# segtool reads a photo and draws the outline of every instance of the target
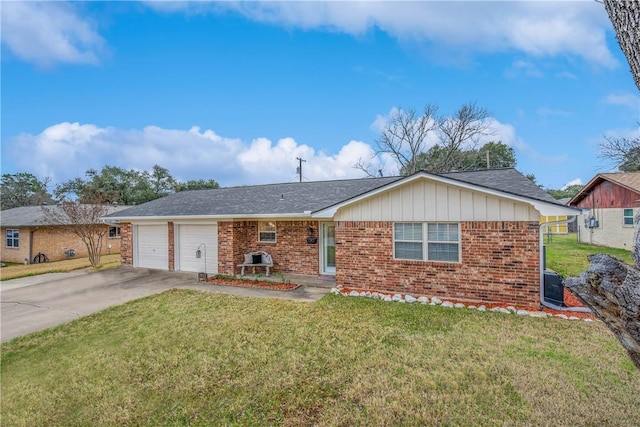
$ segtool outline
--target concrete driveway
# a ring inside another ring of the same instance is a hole
[[[326,288],[304,286],[292,291],[279,291],[204,284],[197,281],[196,273],[183,273],[121,267],[94,273],[83,272],[54,273],[0,282],[1,320],[0,333],[1,342],[5,342],[16,337],[58,325],[112,306],[174,288],[191,289],[242,296],[290,299],[300,301],[315,301],[330,291]]]

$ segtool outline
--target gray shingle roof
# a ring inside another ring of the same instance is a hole
[[[358,179],[275,184],[221,188],[209,190],[199,190],[180,192],[109,215],[108,217],[166,217],[203,216],[241,216],[303,214],[307,212],[314,212],[324,209],[400,180],[405,177],[383,177]],[[557,204],[556,200],[514,169],[496,169],[473,172],[462,172],[443,174],[443,177],[515,195],[522,196]]]
[[[562,204],[548,193],[536,185],[528,178],[513,168],[506,168],[502,169],[494,169],[474,171],[456,172],[442,174],[442,176],[483,187],[500,191],[514,195],[521,196],[556,204]]]
[[[51,225],[47,218],[46,209],[59,209],[58,205],[44,205],[42,206],[28,206],[20,207],[4,210],[0,212],[0,223],[2,227],[29,227]],[[109,206],[109,212],[114,213],[125,209],[129,206]]]
[[[227,215],[231,216],[254,215],[302,214],[307,211],[315,211],[367,192],[400,179],[399,177],[387,177],[350,180],[322,181],[232,187],[208,190],[197,190],[180,192],[130,208],[113,216],[139,217],[152,216],[180,216]]]

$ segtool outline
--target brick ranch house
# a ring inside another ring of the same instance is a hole
[[[121,223],[121,263],[139,267],[179,271],[236,274],[245,253],[262,250],[272,255],[275,271],[312,275],[334,275],[337,286],[445,297],[482,302],[498,302],[539,307],[542,275],[540,216],[575,216],[581,212],[557,202],[514,168],[481,171],[449,173],[440,175],[420,172],[407,177],[389,177],[249,186],[181,192],[110,215],[107,219]]]
[[[4,238],[0,255],[1,261],[19,263],[32,263],[36,255],[40,253],[45,254],[49,261],[56,261],[70,258],[68,250],[75,250],[75,257],[88,257],[88,252],[86,246],[79,237],[59,224],[51,224],[45,209],[56,209],[56,206],[26,206],[0,211],[0,221],[1,231]],[[102,254],[115,253],[120,253],[120,230],[117,224],[110,225],[105,223],[106,238],[103,242]],[[110,207],[110,212],[114,212],[127,207]]]

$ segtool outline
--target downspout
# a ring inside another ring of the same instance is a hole
[[[562,311],[591,313],[592,311],[586,307],[562,307],[545,301],[544,288],[544,259],[543,261],[544,253],[544,237],[542,231],[543,226],[558,225],[562,224],[567,225],[577,219],[577,216],[572,216],[565,220],[554,221],[542,223],[539,225],[540,265],[539,284],[540,282],[540,301],[541,305],[554,310]]]

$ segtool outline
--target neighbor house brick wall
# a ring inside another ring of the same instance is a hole
[[[341,221],[336,223],[336,283],[345,287],[376,290],[396,293],[445,297],[478,302],[498,302],[524,306],[539,307],[539,230],[537,222],[461,222],[461,263],[397,260],[393,259],[393,222],[363,222]]]
[[[121,241],[120,246],[121,252],[121,264],[126,265],[133,265],[133,228],[131,223],[121,223],[120,225]]]
[[[273,271],[289,272],[298,274],[317,275],[319,271],[319,252],[318,243],[307,244],[308,228],[312,227],[314,231],[314,236],[318,237],[318,221],[276,221],[276,242],[272,243],[258,242],[258,221],[218,222],[218,270],[224,274],[235,274],[239,270],[236,266],[244,261],[244,254],[259,251],[265,251],[271,255],[274,263]]]
[[[64,251],[71,249],[75,250],[76,258],[88,257],[88,250],[82,240],[75,234],[61,227],[49,226],[41,226],[37,228],[19,228],[19,248],[15,249],[6,247],[6,228],[2,228],[2,252],[1,256],[3,261],[23,263],[25,259],[33,260],[33,257],[39,253],[45,254],[50,261],[55,261],[68,259]],[[105,235],[102,244],[101,254],[119,253],[121,249],[121,238],[108,238],[108,231],[109,225],[104,225]],[[28,249],[32,243],[31,250]]]

